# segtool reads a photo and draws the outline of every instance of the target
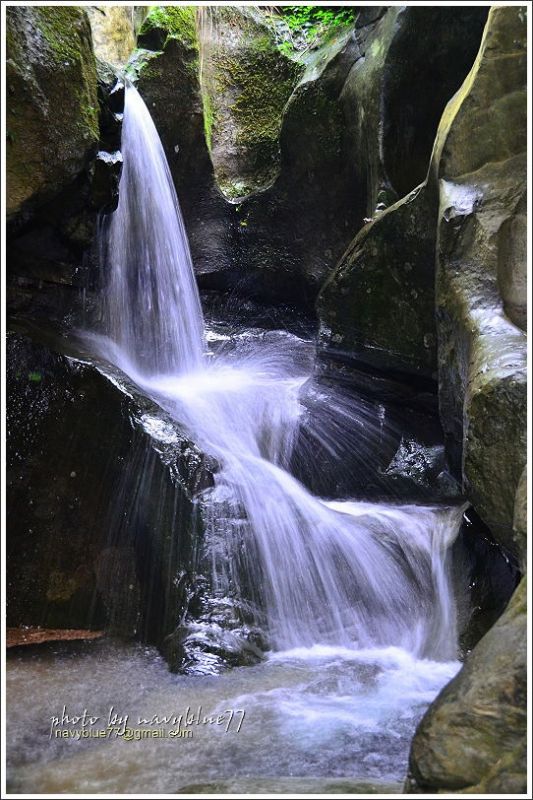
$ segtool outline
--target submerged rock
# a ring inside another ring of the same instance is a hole
[[[449,792],[521,794],[526,792],[526,759],[527,717],[526,700],[527,684],[526,611],[526,584],[524,579],[516,591],[506,611],[470,654],[460,672],[444,689],[432,704],[420,723],[412,743],[407,791],[423,793],[440,791]]]

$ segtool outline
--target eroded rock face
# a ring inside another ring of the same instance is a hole
[[[476,56],[487,11],[483,9],[463,9],[391,8],[377,23],[366,44],[366,57],[355,61],[340,95],[346,121],[348,157],[356,167],[355,181],[360,188],[367,217],[373,220],[356,235],[320,292],[318,303],[322,346],[330,357],[343,353],[366,365],[435,380],[437,375],[437,334],[435,320],[435,256],[438,209],[438,183],[432,174],[426,179],[439,117],[452,94],[459,87]],[[439,31],[434,40],[421,34],[428,26]],[[419,57],[425,65],[423,75],[418,76]]]
[[[516,556],[525,570],[527,529],[526,454],[527,421],[526,404],[526,340],[519,311],[526,298],[514,293],[523,273],[523,215],[526,174],[526,26],[525,7],[491,8],[479,56],[464,84],[445,111],[437,138],[433,166],[439,182],[440,200],[437,251],[437,312],[439,343],[439,389],[441,418],[447,438],[448,451],[459,473],[462,469],[464,490],[495,539]],[[504,614],[475,647],[458,676],[446,687],[426,713],[413,739],[408,790],[413,792],[458,791],[469,793],[526,793],[526,585],[524,577]]]
[[[519,794],[527,791],[525,750],[527,717],[526,700],[527,685],[526,610],[526,582],[523,578],[504,614],[472,651],[458,675],[447,685],[427,711],[415,733],[410,756],[410,770],[406,788],[411,792],[461,791]]]
[[[519,292],[525,274],[523,213],[526,184],[526,32],[525,10],[519,7],[494,9],[490,13],[481,49],[471,73],[443,116],[436,144],[434,166],[439,181],[440,205],[438,228],[436,293],[439,346],[440,411],[449,453],[457,471],[462,470],[464,488],[473,505],[498,540],[516,554],[512,532],[516,489],[526,460],[526,335],[512,320],[522,322],[526,297]]]
[[[7,8],[6,68],[7,90],[7,210],[8,218],[20,213],[29,204],[38,205],[54,196],[81,173],[96,148],[99,136],[96,72],[89,22],[84,11],[74,7],[18,7]]]
[[[355,164],[358,185],[364,194],[364,215],[368,218],[410,192],[426,178],[435,135],[443,109],[450,98],[459,87],[476,57],[487,14],[487,8],[425,8],[411,6],[391,8],[380,18],[370,36],[362,59],[357,60],[351,70],[342,92],[341,99],[347,124],[347,146],[350,160]],[[435,35],[426,36],[428,29]]]

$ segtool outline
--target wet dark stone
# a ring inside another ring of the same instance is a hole
[[[502,614],[520,580],[521,576],[516,559],[499,544],[495,541],[490,531],[473,509],[469,507],[465,512],[462,525],[452,551],[452,559],[454,566],[454,572],[464,583],[464,575],[468,576],[468,593],[459,598],[460,645],[462,653],[468,653],[494,624]]]
[[[186,610],[195,577],[197,546],[202,527],[195,509],[195,496],[211,484],[211,467],[198,450],[176,430],[171,442],[151,438],[143,429],[143,415],[163,414],[151,402],[136,395],[134,387],[127,389],[137,399],[131,400],[95,369],[15,332],[8,335],[8,363],[7,474],[9,527],[7,545],[8,596],[8,624],[66,628],[102,628],[123,636],[135,636],[158,645],[175,629]],[[172,424],[163,417],[160,424]]]

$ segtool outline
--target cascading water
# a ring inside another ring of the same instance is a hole
[[[276,345],[261,343],[211,358],[203,355],[203,320],[183,224],[164,153],[151,117],[135,88],[127,86],[123,140],[124,163],[119,206],[106,229],[103,249],[109,278],[104,300],[109,338],[107,355],[188,429],[194,440],[220,463],[216,489],[243,510],[246,521],[239,546],[245,550],[218,561],[216,582],[243,592],[239,582],[258,587],[267,623],[269,643],[276,650],[321,644],[346,647],[399,646],[418,656],[448,659],[456,656],[455,608],[446,568],[446,551],[456,535],[461,513],[458,509],[402,507],[350,502],[325,502],[313,496],[286,471],[300,419],[299,387],[310,377],[311,362],[300,363],[288,337]],[[236,558],[244,560],[246,576],[231,561]]]
[[[173,182],[160,140],[150,115],[141,97],[131,85],[126,88],[122,138],[123,151],[128,154],[124,160],[118,209],[105,220],[101,234],[101,258],[106,267],[107,283],[104,294],[104,315],[106,332],[136,367],[146,373],[185,371],[199,368],[204,350],[202,312],[193,272],[189,247]]]
[[[284,331],[234,328],[227,336],[215,328],[206,334],[181,215],[161,145],[149,113],[134,87],[127,86],[123,134],[124,167],[118,208],[102,228],[102,254],[107,284],[104,289],[104,334],[87,336],[99,358],[115,364],[189,432],[191,438],[218,462],[214,486],[201,501],[206,525],[204,544],[212,569],[210,604],[215,611],[206,624],[201,614],[182,626],[190,632],[192,674],[170,675],[152,649],[106,639],[78,656],[74,671],[70,652],[21,663],[11,673],[11,698],[9,717],[19,738],[11,745],[18,761],[13,791],[77,792],[81,784],[88,792],[196,793],[190,787],[216,780],[213,793],[325,791],[315,780],[344,778],[337,791],[360,793],[357,781],[378,782],[380,793],[401,792],[410,738],[425,707],[458,669],[455,605],[448,572],[448,551],[458,529],[462,509],[319,499],[290,473],[299,433],[306,432],[307,458],[314,458],[312,441],[342,469],[342,452],[360,450],[362,467],[373,438],[363,404],[313,383],[314,345]],[[246,719],[240,733],[205,725],[193,747],[168,738],[127,742],[117,739],[77,741],[50,740],[41,723],[59,710],[64,707],[90,710],[106,720],[111,707],[143,718],[199,705],[214,718],[228,709],[246,709]],[[227,607],[251,616],[271,651],[256,665],[226,670],[214,680],[208,674],[219,669],[216,652],[201,649],[212,632],[245,638],[247,623],[230,630]],[[308,387],[318,398],[311,421],[302,411]],[[25,702],[34,680],[33,704]]]

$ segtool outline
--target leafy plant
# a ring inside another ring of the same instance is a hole
[[[354,7],[329,7],[303,6],[281,6],[275,7],[276,15],[283,23],[286,35],[281,36],[282,40],[278,42],[278,48],[286,55],[290,55],[296,51],[313,48],[321,38],[338,29],[354,23],[358,10]],[[280,30],[278,26],[278,35]]]

